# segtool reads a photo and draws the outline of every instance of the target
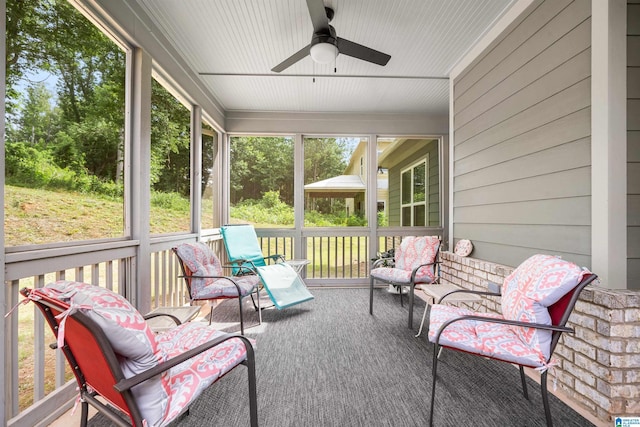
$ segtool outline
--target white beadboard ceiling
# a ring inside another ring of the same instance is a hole
[[[449,105],[448,74],[455,64],[516,0],[325,0],[323,4],[334,9],[335,15],[331,23],[335,28],[338,36],[391,55],[389,63],[383,67],[339,54],[335,64],[319,65],[307,57],[279,74],[269,70],[311,42],[313,29],[305,0],[136,0],[227,112],[240,111],[388,113],[447,114]]]

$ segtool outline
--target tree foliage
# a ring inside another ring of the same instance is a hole
[[[52,160],[57,167],[64,168],[108,182],[115,182],[121,180],[125,129],[125,68],[126,54],[66,0],[6,0],[6,32],[7,142],[26,144]],[[155,190],[168,192],[175,191],[185,196],[189,195],[189,160],[190,122],[189,111],[156,83],[153,87],[152,146],[152,183]],[[45,85],[34,81],[44,75],[56,81],[54,94]]]
[[[306,138],[304,142],[305,160],[305,184],[307,184],[339,175],[343,174],[347,165],[346,160],[347,146],[345,140],[340,138]]]
[[[281,200],[289,205],[293,205],[293,186],[294,148],[292,138],[282,137],[266,137],[245,136],[241,137],[233,137],[231,141],[231,201],[233,205],[246,199],[260,200],[266,192],[271,191],[279,192]]]
[[[231,205],[239,204],[246,200],[263,200],[269,194],[278,194],[281,201],[293,207],[294,173],[294,147],[292,139],[287,137],[271,137],[246,136],[231,138]],[[346,140],[339,138],[305,138],[304,143],[304,183],[310,183],[343,174],[347,165],[348,151]]]

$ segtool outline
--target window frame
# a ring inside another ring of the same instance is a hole
[[[428,213],[429,195],[428,189],[429,187],[429,177],[428,173],[429,169],[429,161],[428,157],[425,157],[400,170],[400,224],[404,227],[410,227],[415,226],[415,207],[420,206],[424,206],[425,213],[423,227],[428,223],[427,218]],[[423,165],[424,165],[424,201],[416,202],[414,201],[415,169]],[[403,177],[406,172],[410,172],[411,176],[410,180],[411,184],[410,198],[411,198],[410,202],[404,203],[403,198],[404,190],[403,186],[404,184]],[[404,211],[405,208],[409,208],[411,213],[410,218],[410,224],[405,224]]]

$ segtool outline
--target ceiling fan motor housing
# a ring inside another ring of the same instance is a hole
[[[313,35],[311,42],[311,46],[320,43],[326,43],[334,45],[337,50],[338,44],[337,39],[336,32],[333,26],[329,26],[329,33],[323,32],[318,32]]]

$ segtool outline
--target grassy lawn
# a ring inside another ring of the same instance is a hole
[[[124,228],[124,210],[123,201],[100,197],[95,195],[74,192],[54,191],[9,186],[5,186],[5,246],[11,246],[122,237]],[[165,209],[151,206],[151,233],[159,234],[182,231],[188,232],[190,228],[190,212]]]

